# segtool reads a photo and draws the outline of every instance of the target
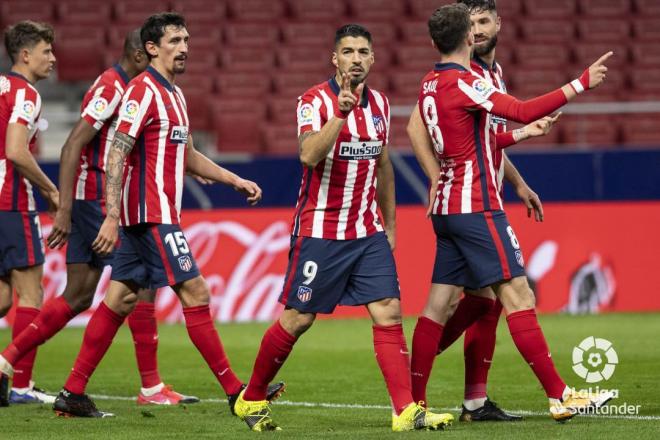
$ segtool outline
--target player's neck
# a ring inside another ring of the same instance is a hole
[[[452,63],[462,65],[466,70],[470,70],[470,55],[469,50],[466,51],[462,50],[461,51],[457,51],[450,54],[441,54],[440,59],[441,63]]]
[[[479,59],[480,59],[490,68],[494,65],[495,59],[495,49],[493,48],[488,54],[484,55],[477,55]]]
[[[19,74],[25,78],[31,84],[35,84],[38,80],[38,79],[29,69],[26,65],[22,64],[14,64],[11,69],[11,71]]]
[[[118,63],[119,65],[130,79],[134,78],[139,73],[132,63],[126,58],[122,57],[120,61]]]
[[[170,72],[159,63],[155,63],[153,62],[149,65],[154,69],[160,74],[172,85],[174,85],[175,81],[175,76],[174,72]]]

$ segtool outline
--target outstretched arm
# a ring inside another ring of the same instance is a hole
[[[98,131],[84,119],[81,118],[70,133],[61,151],[60,159],[59,178],[60,193],[59,194],[59,207],[56,214],[52,230],[47,239],[48,246],[53,249],[60,248],[66,243],[71,227],[71,214],[75,173],[77,169],[82,149],[86,145],[93,139]]]
[[[106,217],[92,246],[93,251],[101,255],[107,255],[113,250],[118,237],[118,231],[121,209],[121,198],[123,174],[125,159],[132,149],[135,143],[135,138],[121,132],[116,132],[111,145],[106,166],[106,183],[105,188],[106,210]]]
[[[504,149],[530,138],[543,136],[549,133],[554,125],[559,119],[562,113],[558,112],[555,116],[547,116],[531,123],[521,128],[514,130],[496,134],[496,143],[498,149]]]
[[[203,179],[231,186],[237,191],[245,195],[250,205],[255,205],[262,199],[262,190],[256,183],[242,178],[234,173],[220,166],[194,148],[192,136],[190,134],[188,138],[186,164],[186,171]]]

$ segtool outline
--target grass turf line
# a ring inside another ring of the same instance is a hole
[[[389,425],[388,397],[373,355],[371,327],[367,320],[321,320],[301,339],[278,377],[288,383],[287,402],[274,406],[274,418],[285,430],[271,435],[284,438],[398,438],[402,435],[391,433]],[[246,438],[253,436],[242,422],[230,415],[226,404],[217,401],[225,397],[190,341],[183,326],[160,326],[159,364],[163,380],[181,392],[215,400],[185,407],[137,407],[134,402],[123,400],[96,400],[100,409],[115,412],[119,417],[109,420],[57,419],[48,406],[15,406],[0,409],[0,439],[35,439],[52,438],[81,439],[156,439],[179,438],[184,435],[194,438]],[[656,395],[659,378],[660,348],[654,339],[660,332],[660,314],[613,314],[597,316],[541,316],[541,322],[560,373],[571,386],[587,386],[572,371],[571,349],[587,336],[602,337],[612,341],[619,356],[619,364],[612,378],[600,386],[620,389],[620,397],[614,404],[628,403],[641,406],[640,416],[660,416],[660,402]],[[438,435],[448,438],[526,438],[533,436],[552,438],[659,438],[660,421],[588,417],[579,417],[564,425],[557,424],[548,417],[546,399],[535,378],[515,349],[505,324],[501,322],[498,331],[498,341],[490,377],[489,395],[503,407],[530,411],[524,422],[513,424],[456,424],[445,432],[402,434],[419,436]],[[126,397],[138,394],[139,382],[130,334],[125,325],[91,381],[88,390],[91,394]],[[61,387],[79,349],[83,329],[66,329],[40,348],[34,375],[39,386],[54,392]],[[437,358],[428,394],[432,407],[453,408],[461,404],[463,383],[462,341]],[[233,366],[240,378],[247,379],[266,324],[231,324],[218,327]],[[406,334],[410,340],[415,320],[405,320]],[[339,404],[343,407],[299,405],[295,402]],[[9,342],[10,331],[0,330],[0,345]],[[345,408],[351,404],[374,407]]]

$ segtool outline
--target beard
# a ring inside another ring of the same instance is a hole
[[[355,88],[356,87],[361,83],[365,82],[366,79],[368,75],[368,73],[365,73],[363,76],[359,77],[351,77],[350,84],[351,84],[351,88]]]
[[[481,57],[486,55],[492,51],[496,47],[498,39],[497,35],[495,35],[487,41],[484,45],[479,46],[475,45],[474,50],[474,55]]]

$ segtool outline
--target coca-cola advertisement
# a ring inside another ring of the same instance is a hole
[[[522,247],[528,278],[537,295],[537,306],[541,312],[594,313],[613,311],[641,311],[660,310],[660,296],[648,291],[650,277],[656,270],[660,236],[655,230],[660,223],[660,203],[639,202],[635,203],[549,203],[545,205],[545,222],[537,223],[527,217],[525,208],[515,203],[507,207],[508,216]],[[277,301],[281,291],[288,258],[291,209],[261,209],[183,211],[182,225],[193,255],[212,292],[211,311],[217,322],[267,320],[277,317],[282,307]],[[421,311],[428,292],[435,250],[435,240],[430,222],[425,216],[425,209],[417,206],[404,206],[397,209],[397,241],[395,254],[401,287],[404,315],[415,315]],[[62,293],[66,282],[65,250],[47,250],[43,282],[45,300]],[[158,291],[156,307],[159,320],[170,323],[182,322],[182,309],[172,289],[164,288]],[[110,269],[106,268],[98,287],[92,308],[74,319],[70,325],[84,325],[102,298],[109,282]],[[364,307],[339,307],[333,317],[354,317],[367,316]],[[51,221],[47,216],[42,216],[44,237],[50,232]],[[5,327],[14,318],[11,312],[0,324]]]

